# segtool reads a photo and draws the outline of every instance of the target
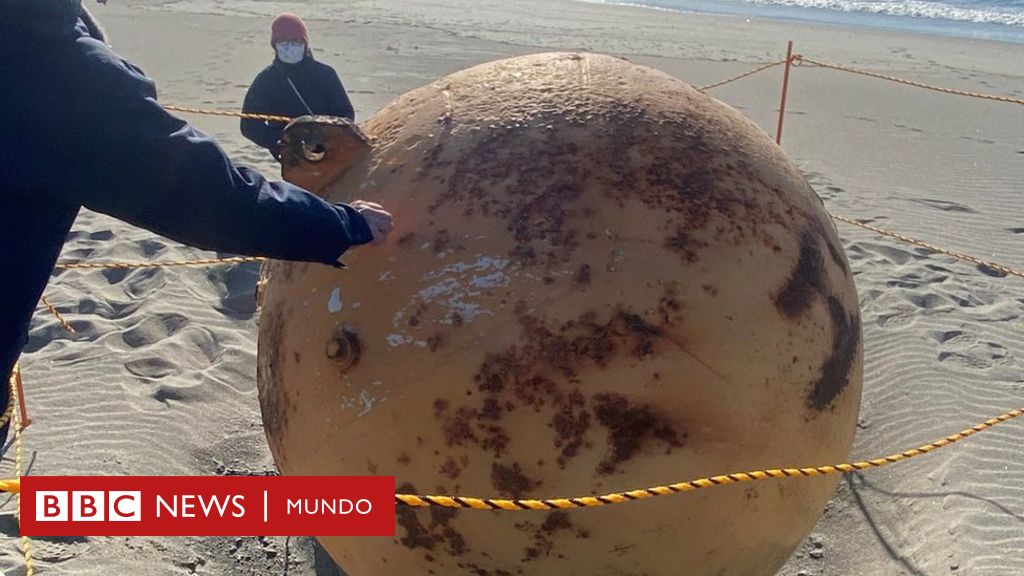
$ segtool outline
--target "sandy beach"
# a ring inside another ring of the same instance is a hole
[[[1024,98],[1024,45],[735,17],[685,14],[563,0],[452,0],[361,0],[322,14],[278,2],[115,0],[95,10],[115,49],[155,79],[164,104],[238,110],[249,82],[270,61],[269,24],[272,15],[289,8],[307,19],[316,56],[338,69],[362,121],[403,92],[465,67],[503,57],[550,50],[582,50],[620,55],[700,87],[784,57],[787,39],[804,56],[952,88]],[[76,330],[72,335],[40,307],[22,361],[31,424],[23,437],[29,475],[187,475],[266,474],[275,470],[264,436],[255,384],[258,314],[253,296],[257,264],[210,267],[56,272],[45,294]],[[802,66],[793,69],[782,146],[805,174],[829,211],[977,257],[1024,270],[1024,107],[933,92],[831,70]],[[860,294],[865,347],[864,393],[853,458],[879,457],[932,441],[1024,404],[1024,280],[915,248],[845,224],[837,224]],[[906,463],[846,476],[817,526],[779,574],[783,576],[908,575],[1010,576],[1024,573],[1024,422],[1011,422],[942,451]],[[50,575],[315,574],[311,542],[301,538],[159,538],[85,537],[33,539],[37,573]],[[84,210],[63,252],[62,261],[162,261],[215,256]],[[782,67],[710,91],[774,135]],[[275,177],[280,170],[268,154],[242,139],[235,119],[187,115],[188,120],[217,138],[234,159]],[[8,576],[25,574],[12,500],[0,498],[0,571]],[[3,477],[13,470],[10,451],[3,460]],[[779,462],[780,466],[825,463]]]

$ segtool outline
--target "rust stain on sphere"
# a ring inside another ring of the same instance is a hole
[[[861,325],[855,290],[836,230],[801,173],[762,131],[736,111],[674,78],[617,58],[581,54],[540,54],[483,64],[399,97],[357,130],[342,125],[300,121],[295,142],[308,137],[327,152],[322,160],[296,156],[285,163],[288,178],[311,185],[332,202],[363,198],[380,202],[395,213],[396,229],[386,245],[353,251],[346,270],[277,262],[268,266],[259,354],[259,388],[268,440],[284,474],[394,474],[402,491],[509,497],[579,496],[642,487],[726,472],[841,461],[847,458],[857,419],[862,375]],[[326,549],[352,576],[588,574],[594,576],[691,574],[772,575],[816,522],[838,479],[829,477],[757,483],[610,507],[553,513],[500,513],[399,508],[395,538],[323,538]]]

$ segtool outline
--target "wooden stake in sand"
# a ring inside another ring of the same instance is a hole
[[[785,68],[782,89],[776,137],[776,143],[781,145],[781,140],[788,88],[788,84],[793,58],[793,41],[788,41],[787,54],[785,62]]]

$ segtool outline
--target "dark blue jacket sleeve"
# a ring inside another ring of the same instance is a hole
[[[241,119],[240,124],[241,133],[248,139],[258,145],[271,151],[276,156],[278,142],[285,124],[281,123],[272,123],[260,120],[248,119]],[[246,94],[243,104],[243,113],[273,114],[267,92],[267,80],[265,74],[261,73],[253,82]]]
[[[327,74],[328,92],[330,99],[331,110],[327,114],[347,118],[350,120],[355,120],[355,113],[354,108],[346,91],[337,73],[333,68],[327,67]]]
[[[208,249],[283,259],[334,263],[347,248],[373,239],[364,219],[350,207],[331,204],[289,183],[270,183],[254,171],[235,166],[212,139],[167,112],[157,103],[154,86],[141,72],[110,53],[90,58],[90,86],[84,87],[91,112],[89,121],[94,127],[83,146],[82,163],[78,170],[80,202],[90,209],[106,213],[181,242]]]

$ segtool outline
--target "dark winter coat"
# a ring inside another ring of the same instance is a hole
[[[243,106],[243,112],[281,116],[293,118],[310,114],[342,117],[354,120],[354,109],[342,83],[334,69],[313,59],[310,53],[304,60],[294,65],[277,60],[258,74],[247,92]],[[278,141],[286,124],[282,122],[268,122],[244,118],[241,122],[241,132],[248,139],[277,156]]]

